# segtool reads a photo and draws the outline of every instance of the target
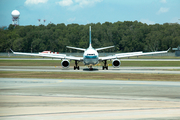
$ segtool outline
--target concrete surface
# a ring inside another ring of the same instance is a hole
[[[57,79],[38,79],[16,78],[0,78],[0,120],[28,120],[35,119],[39,120],[70,119],[76,120],[87,119],[97,119],[95,120],[104,119],[108,120],[117,119],[139,119],[158,119],[156,120],[165,119],[173,119],[180,120],[180,82],[158,82],[136,81],[128,81],[106,80],[95,80]]]

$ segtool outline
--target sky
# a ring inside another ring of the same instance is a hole
[[[12,19],[11,12],[14,10],[18,10],[20,13],[19,25],[24,25],[22,26],[31,25],[39,25],[38,19],[41,19],[41,24],[44,24],[44,19],[46,20],[45,25],[50,23],[59,24],[63,23],[67,25],[73,23],[85,25],[91,23],[95,23],[101,22],[99,23],[111,22],[113,23],[119,21],[123,22],[124,21],[133,21],[137,20],[139,22],[145,23],[149,25],[159,23],[157,24],[170,23],[180,23],[180,0],[0,0],[0,26],[9,26],[9,24],[12,24]]]

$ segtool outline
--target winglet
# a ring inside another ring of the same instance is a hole
[[[10,47],[10,49],[14,54],[14,52]]]
[[[166,51],[168,52],[171,48],[171,47]]]

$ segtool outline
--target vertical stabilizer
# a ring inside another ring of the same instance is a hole
[[[89,47],[93,47],[91,45],[91,26],[89,26]]]

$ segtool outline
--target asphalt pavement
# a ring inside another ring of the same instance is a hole
[[[107,119],[147,119],[180,119],[180,93],[179,95],[180,87],[180,82],[168,82],[148,81],[144,81],[102,80],[88,80],[66,79],[39,79],[17,78],[0,78],[0,119],[5,120],[22,120],[41,119],[45,120],[64,119],[73,119],[75,120],[88,119],[92,120]]]
[[[93,70],[89,70],[89,68],[85,66],[81,66],[80,69],[81,70],[74,70],[73,67],[67,68],[63,68],[60,66],[0,66],[0,71],[29,71],[46,72],[92,72],[114,73],[140,73],[161,74],[180,74],[180,67],[118,67],[120,68],[109,67],[109,69],[107,70],[102,70],[102,67],[100,66],[95,66],[94,65]]]

